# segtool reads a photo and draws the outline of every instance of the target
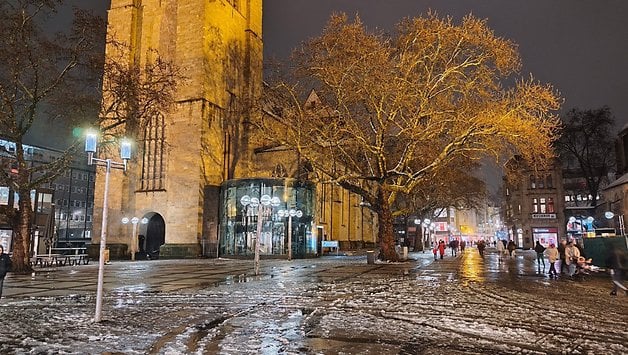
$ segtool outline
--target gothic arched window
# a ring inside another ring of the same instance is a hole
[[[144,129],[142,138],[143,152],[142,162],[141,185],[140,190],[145,191],[164,190],[165,170],[165,120],[163,115],[160,113],[150,119]]]

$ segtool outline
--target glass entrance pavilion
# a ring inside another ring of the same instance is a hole
[[[291,257],[300,258],[316,255],[317,251],[317,238],[314,232],[315,215],[315,184],[308,182],[304,182],[293,179],[246,179],[228,180],[222,184],[221,226],[220,227],[219,256],[253,256],[255,252],[255,239],[257,235],[258,218],[261,218],[260,255],[269,256],[287,256],[289,244],[292,249]],[[269,198],[277,197],[279,201],[278,206],[263,203]]]

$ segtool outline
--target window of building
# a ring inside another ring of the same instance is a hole
[[[165,155],[164,151],[165,145],[165,120],[163,114],[157,114],[150,119],[144,130],[142,139],[143,151],[142,164],[141,185],[140,189],[145,191],[164,190],[165,161]]]
[[[539,201],[539,209],[540,213],[547,213],[546,203],[546,199],[544,198],[540,198]]]
[[[546,183],[547,188],[553,188],[553,178],[551,174],[550,174],[547,176]]]
[[[548,198],[542,197],[540,198],[533,198],[532,203],[532,207],[533,213],[554,213],[555,211],[553,198],[549,197]]]
[[[553,198],[549,197],[547,199],[547,213],[553,213],[555,212]]]
[[[8,205],[9,203],[9,187],[0,187],[0,205]]]
[[[536,187],[536,180],[535,176],[531,175],[530,178],[530,187],[531,189],[535,189]]]

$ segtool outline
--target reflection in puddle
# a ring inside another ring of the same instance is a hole
[[[466,257],[463,258],[463,263],[461,266],[461,277],[466,281],[484,282],[485,280],[484,272],[483,261],[480,256],[476,253],[467,253]]]

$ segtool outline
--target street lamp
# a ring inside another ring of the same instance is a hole
[[[137,217],[132,217],[129,221],[129,217],[123,217],[121,221],[125,225],[131,222],[133,226],[130,241],[130,246],[131,260],[135,262],[135,254],[136,252],[135,247],[137,246],[136,239],[136,235],[137,227],[138,223],[145,224],[149,223],[147,218],[142,218],[141,220]]]
[[[429,228],[428,228],[431,222],[431,220],[427,218],[426,217],[423,221],[422,225],[421,223],[422,229],[422,233],[424,240],[429,241],[431,241],[431,236],[429,232]],[[432,247],[436,246],[435,245],[433,241],[432,243]]]
[[[288,217],[288,260],[292,260],[292,217],[296,217],[298,218],[302,217],[303,214],[301,210],[289,209],[291,210],[280,210],[277,212],[278,216],[282,218],[284,217]]]
[[[103,205],[99,259],[99,267],[97,288],[96,307],[94,321],[101,322],[102,299],[104,270],[104,257],[106,246],[108,208],[108,199],[109,177],[111,168],[127,171],[127,162],[131,156],[131,145],[130,141],[123,139],[120,143],[120,157],[124,162],[116,162],[109,159],[99,159],[94,157],[96,150],[98,136],[92,132],[88,132],[86,136],[85,145],[85,150],[88,155],[88,165],[102,166],[106,168],[105,181],[103,197]]]
[[[260,240],[262,229],[262,218],[264,214],[264,211],[270,208],[276,207],[280,205],[281,201],[278,197],[272,197],[268,195],[262,195],[259,199],[255,197],[251,198],[249,195],[244,195],[240,200],[241,204],[247,209],[249,207],[258,209],[257,214],[257,229],[255,241],[254,252],[254,265],[255,275],[259,275],[259,258]]]

